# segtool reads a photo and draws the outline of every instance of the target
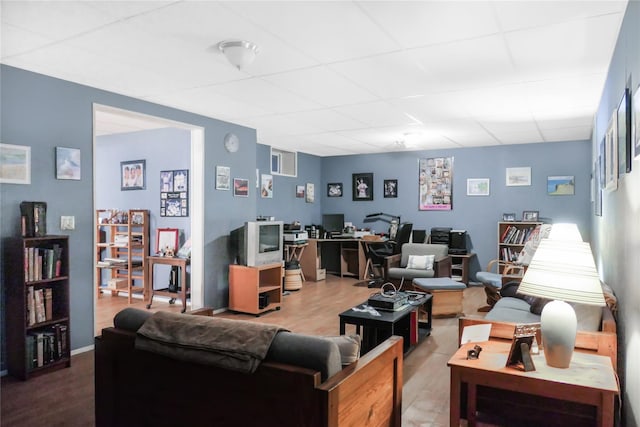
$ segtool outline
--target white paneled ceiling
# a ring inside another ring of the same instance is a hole
[[[1,0],[1,60],[4,64],[255,128],[260,143],[321,156],[589,139],[593,120],[626,6],[626,1],[341,1],[9,1]],[[243,39],[258,44],[260,51],[252,65],[238,71],[214,46],[226,39]],[[153,128],[157,123],[143,123],[134,117],[102,113],[95,132],[102,134]]]

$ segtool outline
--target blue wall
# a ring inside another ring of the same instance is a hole
[[[96,138],[95,155],[95,204],[98,209],[148,209],[150,214],[150,255],[156,251],[156,228],[178,228],[180,235],[180,245],[191,236],[190,217],[160,217],[160,171],[173,170],[189,170],[191,153],[190,140],[190,131],[173,128],[166,128],[128,133],[102,136]],[[145,159],[145,190],[120,191],[120,162]],[[170,266],[158,265],[154,270],[159,277],[169,277]],[[164,287],[164,280],[156,280],[157,287]],[[105,278],[109,272],[103,271]]]
[[[413,222],[414,228],[429,230],[433,227],[448,227],[467,230],[473,250],[478,255],[472,266],[472,274],[480,268],[484,269],[489,261],[497,257],[497,223],[505,212],[515,212],[520,220],[523,210],[538,210],[541,216],[557,222],[564,221],[576,222],[585,240],[590,239],[590,170],[591,154],[589,141],[547,144],[546,143],[413,152],[403,152],[357,156],[324,157],[322,165],[322,185],[315,192],[322,196],[322,211],[326,213],[344,213],[346,221],[350,221],[359,227],[369,227],[379,232],[388,230],[388,223],[383,221],[365,222],[365,215],[378,212],[401,216],[403,222]],[[453,187],[453,211],[418,211],[418,158],[454,156]],[[352,201],[352,173],[368,173],[374,173],[374,201]],[[570,175],[575,177],[575,196],[551,196],[547,194],[547,176]],[[532,186],[507,187],[505,183],[506,167],[530,166],[532,171]],[[490,193],[488,197],[466,195],[466,182],[467,178],[490,178]],[[383,198],[383,179],[398,179],[398,198]],[[326,197],[326,187],[329,182],[342,182],[344,186],[343,198]]]
[[[47,231],[52,234],[63,233],[59,228],[60,215],[75,215],[76,229],[67,233],[70,237],[71,317],[71,348],[76,349],[93,344],[94,306],[93,274],[93,226],[94,222],[93,199],[93,102],[203,127],[205,138],[204,167],[205,172],[204,209],[204,260],[204,304],[218,308],[228,305],[228,258],[227,243],[229,230],[256,216],[256,198],[233,198],[232,191],[215,191],[215,165],[231,166],[232,176],[254,177],[256,166],[256,130],[119,95],[2,65],[0,71],[2,76],[0,89],[2,118],[0,130],[0,138],[3,143],[31,146],[32,172],[30,185],[1,184],[0,189],[2,204],[0,210],[0,235],[3,239],[10,236],[19,236],[19,203],[24,200],[42,200],[48,203]],[[82,158],[82,179],[78,181],[55,180],[55,146],[80,148]],[[229,132],[236,133],[242,143],[237,153],[227,153],[223,145],[224,136]],[[6,359],[4,337],[2,343],[2,360]],[[4,274],[6,268],[3,258],[0,268]],[[4,314],[4,296],[1,309]],[[5,323],[2,315],[2,332]]]
[[[596,260],[602,279],[613,288],[618,298],[618,345],[619,350],[618,371],[622,384],[623,420],[622,425],[633,427],[640,425],[640,358],[640,289],[637,282],[640,275],[640,169],[640,150],[637,150],[632,165],[631,173],[622,174],[617,191],[602,193],[602,216],[593,216],[594,247],[596,254]],[[640,83],[640,1],[630,1],[622,24],[598,110],[596,114],[596,124],[594,132],[593,161],[597,158],[597,142],[602,140],[613,111],[617,108],[626,87],[636,92]],[[635,130],[640,136],[640,129]]]

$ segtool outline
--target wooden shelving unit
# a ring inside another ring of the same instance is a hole
[[[51,235],[42,237],[8,239],[5,248],[5,264],[6,304],[7,363],[9,374],[23,380],[58,369],[70,366],[69,263],[69,253],[68,236]]]
[[[95,276],[98,295],[104,291],[111,291],[115,296],[124,291],[128,293],[128,304],[132,302],[133,293],[144,293],[147,280],[146,258],[149,254],[149,210],[132,209],[127,211],[96,210],[96,271]],[[103,284],[103,270],[109,271],[107,281]]]
[[[510,221],[508,222],[498,222],[498,249],[499,271],[501,274],[507,263],[515,260],[523,248],[526,241],[530,234],[542,222]]]
[[[283,269],[282,263],[275,263],[255,267],[251,267],[240,265],[229,265],[229,310],[258,315],[271,310],[279,310],[281,306],[282,296],[282,291]],[[261,294],[268,299],[268,304],[261,306],[260,301]]]

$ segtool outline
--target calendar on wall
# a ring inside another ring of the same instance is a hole
[[[160,171],[160,217],[189,217],[189,170],[174,170],[172,171]]]

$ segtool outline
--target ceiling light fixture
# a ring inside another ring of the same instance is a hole
[[[226,56],[227,60],[239,70],[251,64],[259,51],[258,46],[254,43],[242,40],[226,40],[218,43],[218,49]]]

